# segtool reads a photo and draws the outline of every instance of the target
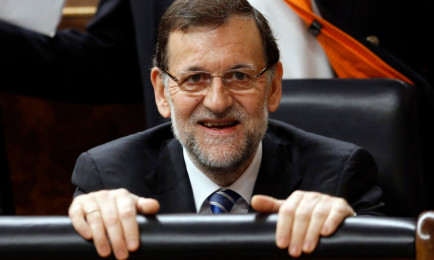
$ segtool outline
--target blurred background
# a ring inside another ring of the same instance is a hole
[[[138,101],[119,104],[101,105],[81,104],[44,99],[0,92],[0,119],[3,126],[0,133],[4,137],[6,151],[0,149],[0,153],[7,153],[8,162],[0,162],[9,167],[15,211],[16,215],[66,215],[75,188],[69,182],[75,162],[80,153],[98,145],[129,134],[144,130],[146,126],[145,107],[143,102]],[[432,62],[428,53],[432,53],[431,42],[427,40],[433,23],[427,14],[432,0],[418,0],[416,4],[410,5],[397,1],[389,1],[385,6],[392,12],[397,10],[406,11],[406,13],[395,12],[391,17],[403,17],[402,21],[387,20],[385,24],[366,26],[370,29],[377,29],[386,35],[384,43],[388,50],[415,70],[433,85]],[[60,24],[59,29],[69,28],[83,32],[87,24],[95,14],[99,0],[66,0],[66,4]],[[358,12],[353,17],[345,7],[348,0],[331,0],[323,2],[343,7],[337,10],[339,16],[356,29],[369,22],[371,17],[383,13],[382,9],[363,8],[371,13]],[[86,75],[75,80],[78,84],[86,80]],[[405,5],[405,10],[393,7]],[[399,30],[389,30],[400,24]],[[130,81],[125,80],[125,88]],[[6,157],[0,154],[0,160]],[[362,30],[362,34],[368,34]],[[37,89],[37,85],[31,87]]]
[[[71,184],[70,179],[75,162],[80,153],[85,151],[92,147],[123,136],[144,130],[145,124],[144,107],[143,103],[131,104],[87,105],[53,101],[5,93],[0,93],[0,103],[3,128],[15,205],[15,214],[20,215],[66,215],[68,207],[71,201],[74,188]],[[87,23],[93,17],[99,0],[67,0],[62,19],[59,25],[59,29],[72,28],[83,31]]]

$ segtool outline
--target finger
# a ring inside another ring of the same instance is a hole
[[[129,251],[134,251],[138,249],[139,243],[139,231],[136,216],[136,203],[139,197],[130,195],[129,196],[123,195],[125,196],[120,196],[116,197],[116,205],[119,216],[122,229],[124,232],[124,237],[127,247]]]
[[[71,220],[72,224],[74,228],[79,234],[79,235],[88,240],[92,239],[92,234],[90,228],[85,219],[85,213],[81,204],[79,203],[80,199],[77,197],[72,203],[70,207],[69,206],[68,214]]]
[[[346,217],[355,216],[356,214],[352,207],[348,205],[348,204],[345,200],[340,198],[336,198],[336,199],[333,206],[331,211],[325,222],[321,231],[321,235],[326,236],[328,236],[335,232],[338,227],[343,221]]]
[[[108,239],[106,235],[106,229],[105,231],[103,220],[101,215],[100,206],[95,198],[95,193],[91,193],[86,197],[86,201],[83,204],[83,208],[86,215],[86,220],[89,226],[91,231],[94,244],[96,249],[98,253],[101,257],[108,257],[111,253],[110,245]]]
[[[321,230],[330,212],[330,198],[328,197],[317,204],[313,211],[311,219],[302,244],[302,251],[306,253],[311,253],[317,246],[320,235]]]
[[[138,198],[136,204],[136,206],[138,210],[141,214],[151,215],[155,214],[159,211],[160,207],[160,205],[158,201],[154,199],[140,197],[136,197]]]
[[[97,201],[100,206],[101,213],[105,228],[114,254],[117,259],[126,259],[129,254],[124,238],[124,233],[120,221],[116,206],[116,196],[120,196],[124,195],[121,190],[115,191],[103,191],[99,192],[97,196],[95,196]]]
[[[282,200],[278,200],[274,198],[268,196],[262,195],[254,195],[251,200],[251,204],[252,208],[258,212],[265,213],[269,213],[278,212],[280,207],[283,205],[284,201]]]
[[[301,255],[302,251],[303,242],[311,220],[314,209],[319,202],[320,202],[323,195],[318,193],[310,192],[304,192],[302,198],[295,211],[293,222],[293,226],[291,235],[291,239],[289,249],[289,254],[294,257],[298,257]]]
[[[301,192],[295,191],[291,195],[282,205],[279,210],[277,223],[276,228],[276,243],[278,247],[282,249],[288,247],[291,238],[291,234],[292,230],[295,211],[299,204],[303,196]]]

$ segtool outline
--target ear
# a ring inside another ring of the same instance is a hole
[[[275,66],[275,70],[274,74],[269,91],[268,92],[268,109],[271,113],[272,112],[276,111],[279,106],[282,94],[282,83],[283,67],[281,62],[279,61]]]
[[[160,69],[156,67],[153,67],[151,71],[151,81],[154,89],[155,101],[160,115],[166,118],[170,117],[171,113],[169,101],[166,98],[165,91],[165,87],[163,83],[162,73]]]

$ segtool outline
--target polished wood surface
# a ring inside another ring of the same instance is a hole
[[[427,211],[429,212],[424,212],[420,214],[418,223],[417,227],[416,242],[416,260],[430,260],[434,259],[434,211]]]
[[[84,31],[87,23],[91,20],[97,10],[98,0],[67,0],[64,7],[63,12],[62,18],[58,27],[60,29],[64,29],[71,28],[79,30]]]

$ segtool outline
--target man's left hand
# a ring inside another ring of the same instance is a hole
[[[279,200],[268,196],[260,195],[256,195],[252,198],[251,205],[257,211],[263,213],[274,213],[278,212],[278,218],[276,230],[276,243],[278,247],[282,249],[287,248],[289,253],[292,257],[299,257],[302,252],[307,253],[311,253],[316,247],[320,236],[328,236],[335,232],[337,228],[346,217],[357,215],[352,208],[344,199],[315,192],[295,191],[285,200]]]

